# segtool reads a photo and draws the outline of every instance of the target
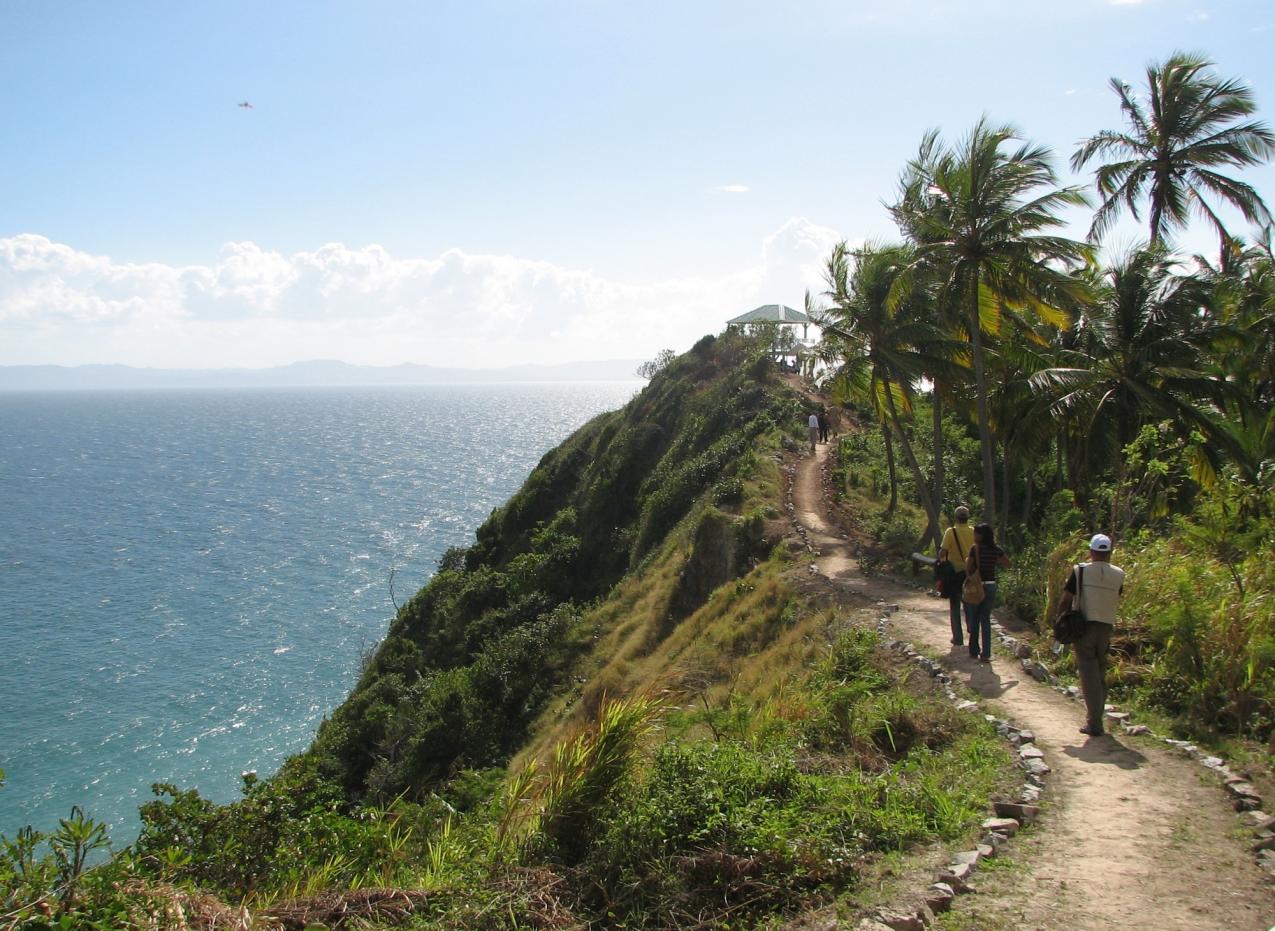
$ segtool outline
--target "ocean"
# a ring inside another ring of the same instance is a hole
[[[362,658],[382,637],[396,609],[428,579],[446,548],[472,543],[474,529],[515,491],[543,454],[598,412],[622,406],[641,386],[634,381],[441,387],[0,393],[0,766],[8,776],[0,792],[0,832],[12,837],[23,824],[48,831],[76,805],[109,827],[117,848],[133,840],[152,782],[171,782],[222,803],[237,797],[243,771],[271,774],[286,756],[307,746],[320,722],[348,693]]]

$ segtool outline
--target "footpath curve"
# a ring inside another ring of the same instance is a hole
[[[1229,929],[1263,931],[1275,924],[1275,891],[1252,851],[1253,833],[1233,810],[1219,780],[1197,763],[1150,737],[1111,736],[1090,738],[1077,732],[1084,719],[1083,704],[1027,676],[1020,661],[995,648],[991,664],[974,663],[964,648],[951,646],[946,602],[860,571],[845,538],[827,517],[822,470],[830,448],[826,443],[800,461],[793,483],[793,511],[816,553],[815,566],[822,576],[868,598],[899,605],[885,628],[889,638],[908,641],[941,662],[954,682],[975,693],[984,710],[1032,731],[1051,771],[1041,803],[1044,809],[1034,828],[1015,839],[1010,853],[1020,865],[1010,870],[982,870],[973,878],[978,893],[958,897],[953,905],[960,927],[984,929]]]

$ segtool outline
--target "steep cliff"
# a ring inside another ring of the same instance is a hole
[[[728,513],[741,499],[756,436],[785,423],[797,424],[799,399],[778,383],[767,357],[745,337],[708,337],[668,365],[624,409],[600,415],[543,458],[517,494],[481,526],[471,547],[446,553],[435,576],[399,612],[349,698],[321,728],[311,753],[329,775],[337,776],[352,799],[423,792],[458,768],[501,764],[525,741],[529,724],[566,681],[587,640],[581,621],[583,608],[603,597],[629,572],[648,560],[699,501],[725,506],[695,524],[688,559],[668,596],[662,633],[701,604],[714,588],[745,570],[770,545],[758,522]]]
[[[222,806],[170,785],[142,809],[143,828],[136,845],[95,876],[99,884],[83,908],[115,928],[117,914],[186,913],[197,901],[219,928],[230,913],[241,927],[388,926],[453,929],[752,927],[851,895],[881,856],[934,840],[966,838],[978,825],[991,792],[1017,775],[984,719],[957,712],[929,676],[917,676],[879,643],[873,597],[808,569],[806,544],[788,512],[787,493],[807,401],[777,376],[761,342],[730,334],[708,339],[667,364],[624,409],[597,417],[544,458],[519,492],[478,530],[473,546],[445,553],[435,576],[401,608],[347,700],[321,728],[312,747],[263,781],[247,775],[242,799]],[[818,462],[800,462],[798,490],[818,481]]]

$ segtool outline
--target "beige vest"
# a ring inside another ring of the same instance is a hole
[[[1118,567],[1106,562],[1082,563],[1084,571],[1078,606],[1088,620],[1114,625],[1125,573]]]

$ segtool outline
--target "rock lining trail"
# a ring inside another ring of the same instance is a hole
[[[1052,769],[1042,801],[1044,810],[1033,829],[1012,842],[1010,853],[1021,865],[1010,870],[978,872],[972,881],[979,892],[958,897],[952,905],[961,927],[985,929],[1231,929],[1264,931],[1275,923],[1275,891],[1252,851],[1253,833],[1233,810],[1219,779],[1189,758],[1150,737],[1106,736],[1092,739],[1077,732],[1084,719],[1084,705],[1027,676],[1019,660],[994,647],[992,664],[977,664],[964,648],[951,646],[947,602],[860,571],[845,537],[828,519],[822,471],[830,446],[824,443],[799,463],[793,486],[793,511],[815,550],[817,571],[834,583],[867,598],[899,605],[886,624],[886,637],[908,641],[941,661],[954,682],[977,694],[983,710],[1035,732],[1035,743]]]

